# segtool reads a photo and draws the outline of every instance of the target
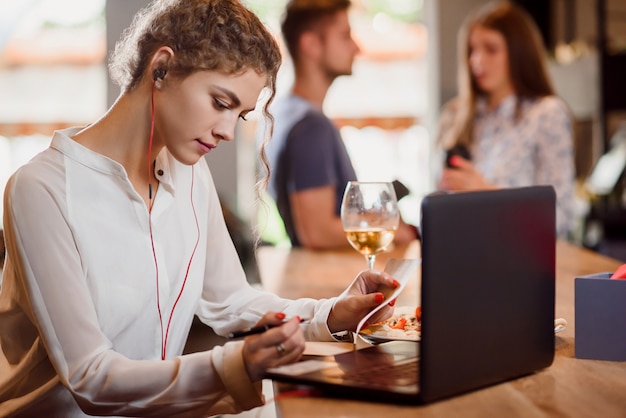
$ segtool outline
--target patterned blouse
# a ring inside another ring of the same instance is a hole
[[[575,174],[572,124],[567,107],[559,98],[552,96],[535,99],[522,99],[519,120],[515,119],[516,104],[518,99],[515,95],[510,95],[496,109],[488,109],[486,101],[482,98],[477,101],[473,143],[470,150],[473,164],[486,180],[498,187],[519,187],[535,185],[552,185],[555,189],[557,197],[557,235],[562,238],[566,238],[573,228],[575,220]],[[453,119],[454,106],[446,106],[441,116],[441,121]]]

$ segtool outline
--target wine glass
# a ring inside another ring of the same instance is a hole
[[[366,256],[368,268],[373,269],[376,254],[386,249],[393,240],[400,218],[396,195],[391,182],[364,182],[352,181],[347,184],[342,201],[341,210],[341,220],[347,238],[352,247]]]

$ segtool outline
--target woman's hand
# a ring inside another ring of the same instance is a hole
[[[438,187],[443,190],[450,191],[466,191],[487,190],[496,188],[493,184],[489,183],[475,168],[471,162],[458,156],[453,156],[450,160],[451,165],[455,168],[448,168],[444,169]]]
[[[346,330],[355,331],[357,326],[361,319],[367,315],[371,310],[381,304],[385,298],[385,294],[390,293],[400,285],[392,276],[387,273],[374,270],[363,270],[356,278],[349,287],[339,298],[335,303],[329,315],[327,322],[329,330],[333,333]],[[374,314],[371,318],[372,322],[378,322],[390,317],[393,312],[393,308],[394,300]]]
[[[262,333],[246,337],[244,341],[243,356],[244,361],[248,374],[253,382],[262,379],[265,371],[269,368],[275,367],[286,364],[292,363],[300,359],[305,347],[305,340],[303,332],[300,326],[300,317],[295,317],[284,323],[285,313],[268,312],[256,325],[263,325],[267,324],[278,325]]]

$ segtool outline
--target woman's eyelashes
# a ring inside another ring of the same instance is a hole
[[[221,99],[217,98],[214,98],[214,102],[215,108],[219,111],[228,110],[232,110],[232,106],[230,103],[226,102]],[[248,121],[247,120],[246,116],[248,112],[244,112],[246,113],[241,113],[239,116],[240,119],[244,121]]]
[[[214,99],[214,106],[218,111],[233,110],[233,105],[230,103],[220,98],[216,97]],[[240,113],[238,117],[240,119],[244,121],[248,120],[246,117],[249,112],[250,111],[245,111],[241,113]]]
[[[218,98],[214,98],[214,105],[217,110],[229,110],[231,105]]]

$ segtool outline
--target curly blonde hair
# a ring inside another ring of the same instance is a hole
[[[260,157],[267,174],[265,179],[258,185],[258,189],[266,187],[269,174],[269,167],[265,153],[265,146],[273,132],[273,118],[268,109],[276,94],[276,78],[281,62],[281,53],[275,38],[266,28],[256,15],[237,0],[155,0],[135,15],[131,24],[122,34],[109,61],[110,78],[126,93],[138,85],[154,53],[162,46],[169,46],[174,52],[174,56],[168,61],[167,74],[183,78],[197,71],[207,70],[235,74],[251,69],[267,77],[268,98],[263,109],[263,115],[269,122],[265,140],[260,148]]]

